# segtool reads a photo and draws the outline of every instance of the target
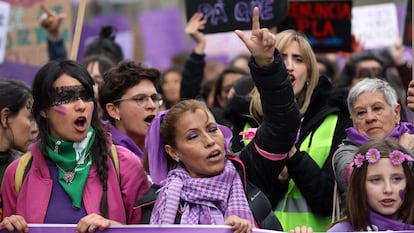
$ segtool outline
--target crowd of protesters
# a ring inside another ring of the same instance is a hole
[[[203,32],[206,22],[202,13],[195,13],[188,21],[184,31],[196,44],[181,65],[162,70],[137,61],[124,59],[121,47],[115,41],[114,26],[104,26],[96,39],[86,47],[82,61],[69,60],[59,29],[63,16],[42,5],[46,16],[40,23],[47,33],[49,62],[39,69],[31,87],[19,81],[4,78],[0,79],[0,139],[1,215],[0,229],[29,233],[29,223],[76,224],[76,232],[92,232],[123,224],[226,224],[236,233],[251,232],[253,228],[300,233],[325,232],[414,230],[413,168],[414,129],[412,112],[414,108],[414,81],[410,81],[411,69],[403,60],[403,47],[398,40],[391,50],[358,51],[350,54],[342,68],[329,54],[316,54],[305,35],[291,29],[275,33],[260,26],[258,6],[253,9],[251,33],[236,30],[235,34],[247,48],[250,54],[241,54],[225,64],[221,64],[212,71],[206,57],[207,38]]]

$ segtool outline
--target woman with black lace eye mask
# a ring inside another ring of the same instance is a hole
[[[52,101],[51,106],[54,106],[74,102],[80,99],[86,102],[90,102],[94,101],[94,95],[89,92],[81,85],[76,85],[78,86],[68,86],[56,87],[53,93]]]
[[[99,119],[93,88],[94,83],[87,70],[79,62],[68,60],[52,61],[40,68],[34,80],[33,87],[33,115],[39,128],[39,140],[30,147],[31,160],[18,192],[15,188],[15,178],[20,159],[12,163],[5,172],[1,195],[3,203],[3,220],[0,225],[10,231],[28,232],[28,223],[77,224],[77,232],[92,232],[98,229],[103,230],[112,225],[121,224],[135,224],[140,222],[141,212],[133,208],[134,203],[149,189],[148,181],[139,159],[131,152],[123,147],[113,145],[111,138],[104,130]],[[44,203],[38,205],[31,203]],[[112,158],[117,158],[115,163]]]

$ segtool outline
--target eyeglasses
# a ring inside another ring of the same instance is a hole
[[[122,99],[118,99],[113,101],[114,104],[117,103],[124,101],[135,101],[138,105],[142,107],[147,105],[150,98],[157,106],[161,106],[163,104],[163,100],[161,94],[157,93],[151,95],[143,94],[139,94],[133,97],[129,98]]]

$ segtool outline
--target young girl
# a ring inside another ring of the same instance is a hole
[[[379,231],[384,231],[391,230],[395,231],[406,230],[414,230],[414,200],[412,199],[414,186],[414,178],[412,172],[413,159],[405,148],[393,139],[375,139],[361,145],[354,159],[354,168],[350,177],[346,200],[346,217],[333,225],[327,232]]]

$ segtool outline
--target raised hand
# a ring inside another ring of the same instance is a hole
[[[185,33],[191,37],[196,43],[195,52],[198,54],[203,54],[204,52],[206,42],[205,35],[201,30],[205,29],[206,20],[203,19],[203,14],[199,12],[195,12],[187,24],[185,29]]]
[[[253,10],[252,25],[252,30],[250,38],[241,31],[237,29],[235,32],[237,35],[244,43],[254,58],[257,65],[260,66],[265,66],[271,63],[274,59],[273,54],[274,56],[275,44],[276,40],[274,35],[266,28],[260,28],[259,15],[259,8],[255,6]]]
[[[50,39],[60,39],[61,36],[60,31],[60,26],[62,22],[63,19],[67,16],[63,13],[58,14],[49,8],[43,3],[41,5],[42,10],[45,12],[41,17],[40,20],[40,24],[47,32]]]

